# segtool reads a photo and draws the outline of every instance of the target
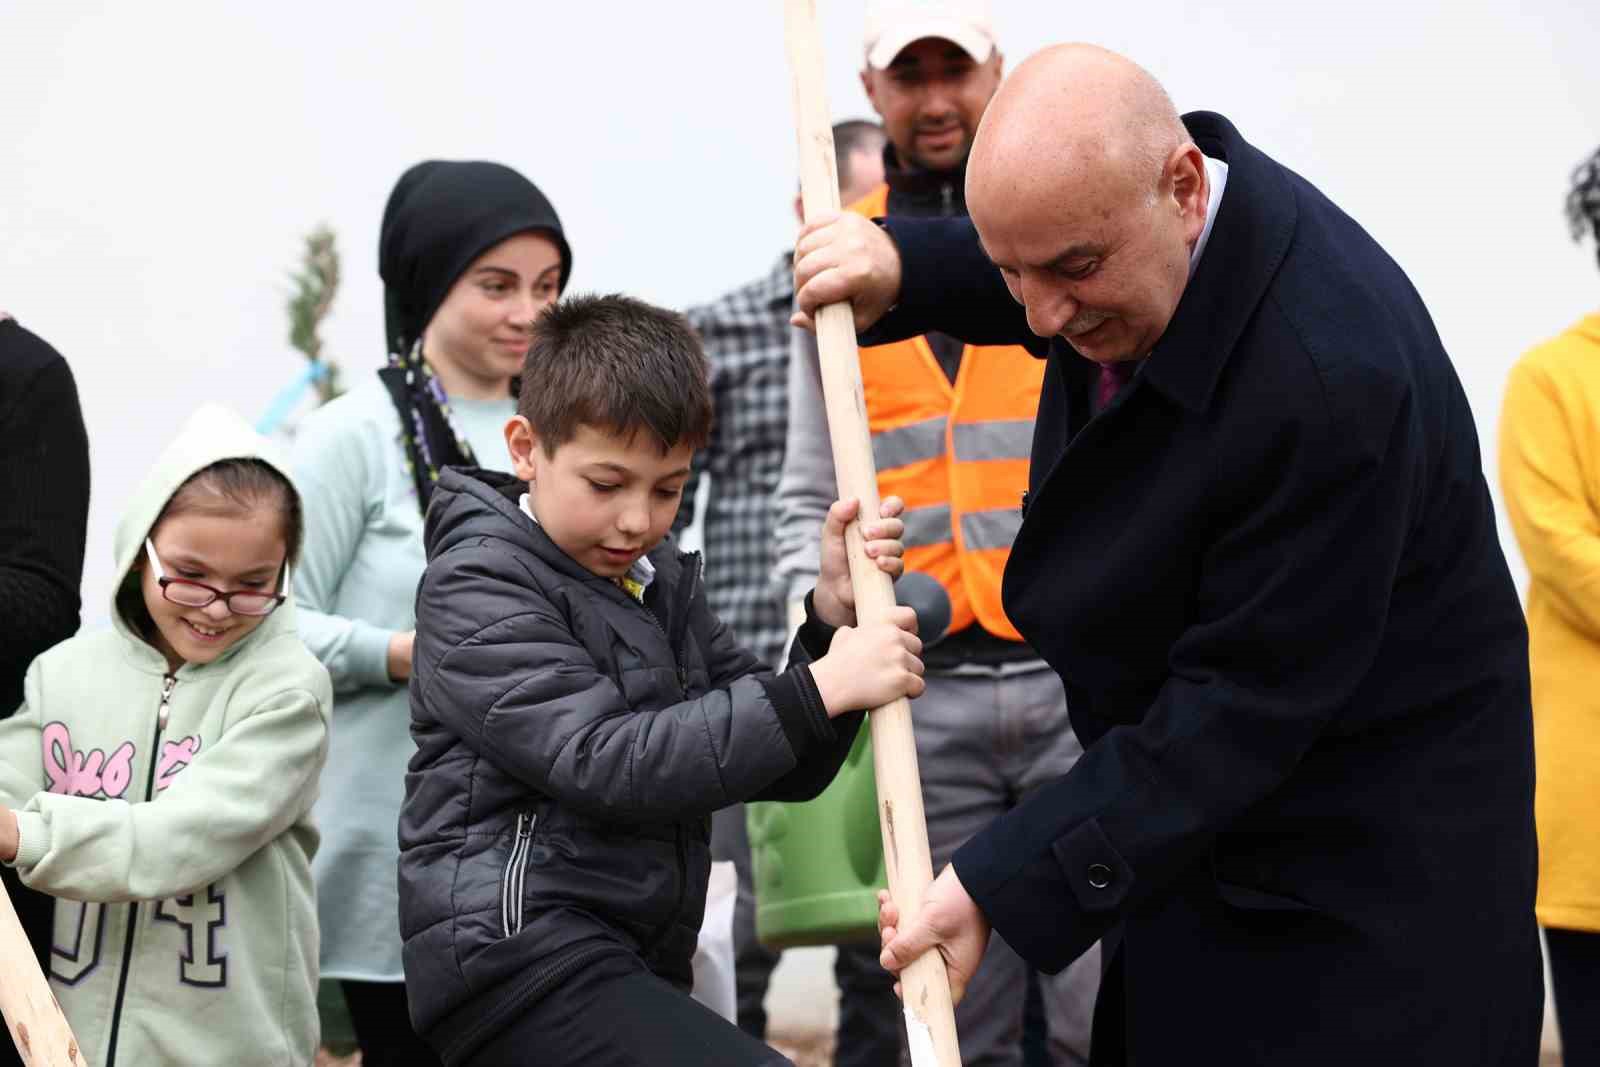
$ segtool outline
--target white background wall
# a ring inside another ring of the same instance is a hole
[[[335,226],[345,256],[346,284],[324,335],[350,375],[381,365],[382,316],[374,252],[382,203],[399,172],[421,158],[491,158],[514,165],[540,184],[559,208],[575,251],[575,288],[624,290],[674,306],[705,300],[763,270],[792,237],[793,133],[778,1],[507,3],[120,2],[0,0],[0,303],[64,352],[77,373],[92,441],[94,480],[85,619],[103,618],[110,585],[110,533],[131,486],[184,414],[203,399],[224,400],[254,418],[303,364],[287,344],[283,304],[302,235],[319,221]],[[1005,53],[1013,63],[1046,42],[1084,38],[1131,54],[1167,84],[1180,108],[1223,111],[1249,139],[1309,177],[1369,228],[1409,272],[1429,304],[1466,383],[1490,460],[1502,380],[1517,353],[1600,304],[1600,281],[1590,249],[1569,243],[1559,214],[1570,168],[1600,142],[1600,21],[1593,0],[1385,0],[1096,3],[996,0]],[[820,0],[836,117],[868,113],[854,72],[859,63],[862,0]]]

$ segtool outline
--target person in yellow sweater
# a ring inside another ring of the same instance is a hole
[[[1600,312],[1595,312],[1525,354],[1512,370],[1505,393],[1500,435],[1500,470],[1504,499],[1531,576],[1527,598],[1537,770],[1536,809],[1541,856],[1536,914],[1545,932],[1565,1067],[1600,1066],[1600,684],[1600,479]],[[1566,207],[1575,240],[1590,232],[1600,245],[1600,153],[1599,149],[1575,171]]]

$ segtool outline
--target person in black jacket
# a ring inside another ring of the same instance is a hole
[[[400,826],[403,957],[414,1024],[449,1064],[521,1064],[535,1048],[540,1064],[770,1063],[784,1058],[686,996],[708,880],[710,814],[740,800],[809,800],[831,780],[850,748],[864,710],[923,689],[914,612],[898,607],[892,621],[856,628],[842,540],[857,505],[836,504],[824,526],[821,574],[787,670],[775,676],[735,641],[706,605],[698,555],[682,555],[667,539],[695,448],[706,441],[712,416],[705,360],[688,320],[626,297],[573,298],[547,310],[535,324],[516,415],[506,427],[514,477],[473,469],[447,469],[435,489],[424,532],[429,561],[419,590],[411,701],[417,752],[410,765]],[[863,526],[868,553],[891,576],[901,571],[899,500],[888,499],[881,519]]]
[[[936,327],[976,343],[1026,342],[1047,359],[1024,515],[1002,588],[1007,614],[1062,677],[1085,756],[958,851],[903,931],[892,904],[882,910],[887,966],[939,945],[959,988],[993,928],[1035,965],[1058,970],[1101,937],[1107,961],[1090,1053],[1094,1064],[1350,1065],[1365,1064],[1535,1065],[1544,992],[1533,904],[1537,868],[1526,626],[1500,545],[1468,401],[1421,300],[1402,271],[1366,233],[1310,184],[1249,144],[1218,114],[1178,115],[1159,83],[1126,59],[1089,46],[1061,46],[1029,59],[1000,90],[980,130],[968,170],[969,223],[834,220],[803,236],[796,254],[801,309],[852,296],[858,324],[895,336]]]
[[[0,652],[0,718],[12,716],[23,700],[23,678],[33,658],[75,633],[79,624],[79,588],[85,549],[90,477],[87,439],[73,374],[51,346],[0,311],[0,501]],[[53,899],[22,887],[8,866],[0,874],[42,967],[49,967]],[[0,1067],[19,1062],[9,1043],[0,1040]]]

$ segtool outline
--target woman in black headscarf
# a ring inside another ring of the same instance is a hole
[[[307,417],[297,433],[292,460],[305,503],[306,543],[295,581],[302,637],[329,670],[338,694],[329,760],[316,813],[324,838],[314,864],[322,929],[321,974],[341,981],[366,1067],[439,1062],[410,1030],[401,966],[396,889],[396,829],[411,741],[406,681],[410,675],[414,593],[425,564],[421,526],[433,485],[446,465],[506,467],[503,425],[514,413],[514,393],[533,319],[565,288],[572,256],[554,208],[535,186],[511,169],[495,163],[430,161],[413,166],[399,179],[384,210],[378,268],[384,282],[388,368]]]

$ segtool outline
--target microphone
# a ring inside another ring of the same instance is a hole
[[[932,647],[946,636],[951,620],[952,608],[948,593],[939,581],[927,573],[907,570],[895,583],[895,591],[898,602],[914,609],[917,617],[919,634],[925,649]]]

